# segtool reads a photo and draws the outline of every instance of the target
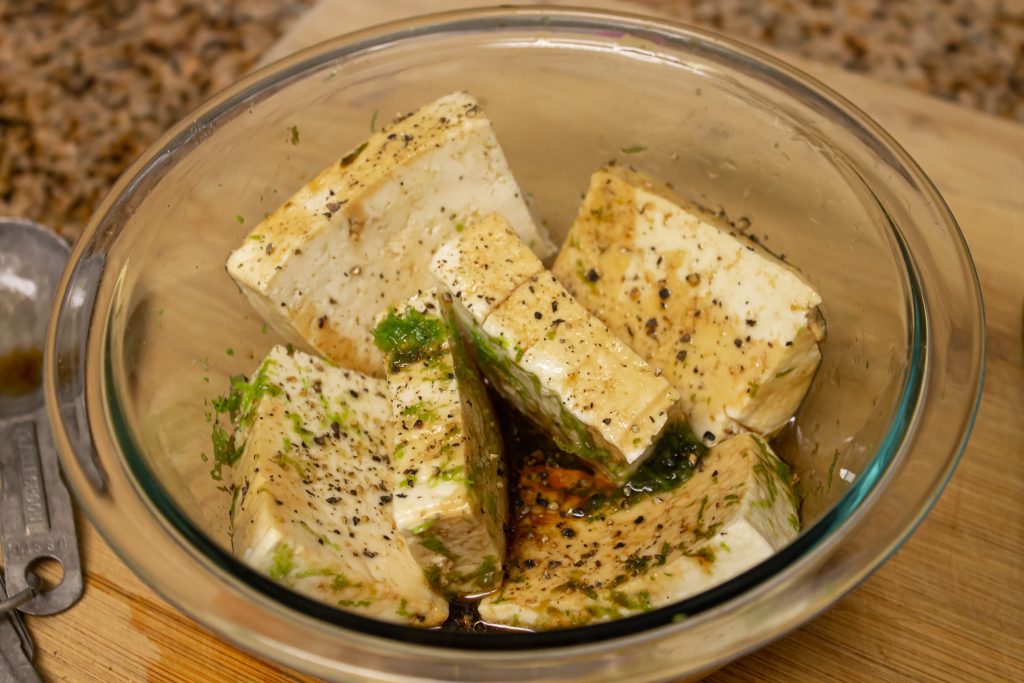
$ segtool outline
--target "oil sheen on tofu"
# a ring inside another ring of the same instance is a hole
[[[499,216],[490,216],[470,226],[438,250],[431,267],[457,302],[461,321],[483,372],[499,393],[550,433],[563,450],[576,454],[617,482],[624,480],[649,455],[659,435],[675,417],[673,407],[679,398],[668,382],[573,299],[518,238],[510,225]]]
[[[595,499],[588,473],[558,467],[550,459],[522,468],[519,485],[520,515],[503,589],[483,599],[478,610],[487,623],[534,629],[562,628],[618,618],[668,605],[713,587],[764,560],[795,538],[798,532],[797,501],[792,488],[792,475],[760,436],[745,434],[730,438],[709,450],[687,480],[671,489],[622,498],[611,492]]]
[[[448,602],[432,590],[402,536],[393,526],[390,464],[391,414],[385,382],[335,367],[315,357],[275,346],[246,384],[240,396],[241,417],[235,439],[245,447],[233,470],[235,498],[232,508],[232,545],[234,554],[252,567],[296,591],[326,603],[383,620],[429,627],[443,623],[448,615]]]
[[[387,380],[395,426],[395,445],[392,457],[395,523],[432,586],[450,596],[480,596],[501,586],[505,556],[505,524],[509,513],[501,434],[483,382],[454,322],[451,297],[432,288],[383,313],[374,333],[375,342],[387,359]]]
[[[824,336],[824,325],[817,309],[822,299],[801,275],[724,221],[675,193],[667,186],[633,170],[613,165],[597,171],[552,272],[577,300],[652,365],[657,366],[681,393],[681,406],[694,429],[708,444],[747,430],[763,435],[773,435],[795,413],[809,386],[821,358],[818,343]]]
[[[242,244],[228,258],[227,269],[262,318],[293,342],[305,342],[337,364],[376,376],[383,374],[382,355],[372,342],[371,333],[378,313],[433,285],[428,266],[435,248],[477,217],[496,210],[506,217],[518,235],[543,258],[554,253],[554,247],[534,222],[489,121],[475,99],[461,91],[441,98],[378,132],[322,172],[255,227]]]

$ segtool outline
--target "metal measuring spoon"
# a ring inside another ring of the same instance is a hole
[[[35,647],[30,634],[22,620],[20,612],[13,610],[0,618],[0,681],[15,683],[42,683],[33,666]],[[6,595],[6,587],[0,577],[0,586]]]
[[[0,605],[0,612],[13,608],[31,615],[49,615],[65,610],[77,601],[84,589],[70,496],[62,480],[40,386],[42,346],[57,284],[70,254],[68,245],[50,230],[29,221],[0,218],[0,544],[3,552],[7,597]],[[40,593],[38,578],[31,570],[33,563],[49,558],[58,561],[64,570],[59,585]]]

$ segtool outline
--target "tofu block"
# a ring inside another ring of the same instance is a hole
[[[442,254],[469,252],[479,240],[479,232],[490,232],[491,226],[472,225],[443,247],[433,265],[434,272],[452,295],[462,312],[457,318],[464,326],[480,367],[496,390],[554,437],[562,448],[579,456],[616,481],[623,481],[649,454],[660,433],[671,420],[678,396],[669,383],[584,309],[566,291],[546,269],[525,277],[536,269],[532,257],[510,260],[521,248],[478,249],[464,268],[452,268],[450,259],[440,260]],[[486,291],[489,282],[501,282],[492,301],[481,307],[475,292]]]
[[[434,250],[475,218],[497,211],[506,217],[516,233],[542,258],[555,252],[544,231],[535,224],[489,122],[476,100],[465,92],[449,94],[376,133],[336,163],[327,168],[256,226],[227,260],[227,270],[261,316],[292,342],[305,342],[337,364],[379,377],[385,373],[381,353],[372,343],[371,332],[378,313],[433,285],[428,266]]]
[[[520,240],[509,221],[497,214],[490,214],[474,222],[459,238],[444,243],[435,253],[432,263],[432,270],[442,282],[446,283],[451,291],[456,292],[463,307],[470,313],[473,320],[483,321],[494,307],[504,301],[520,283],[544,270],[543,262]]]
[[[746,430],[767,436],[774,434],[792,417],[807,391],[821,359],[818,343],[824,338],[825,327],[817,308],[822,299],[799,273],[720,218],[674,193],[670,188],[633,170],[615,166],[597,170],[574,224],[551,272],[583,306],[646,360],[663,372],[681,394],[681,405],[695,431],[710,444]]]
[[[394,524],[389,453],[392,437],[390,408],[385,381],[337,368],[318,358],[296,351],[291,355],[281,346],[275,347],[248,381],[236,388],[239,404],[237,443],[244,443],[241,456],[233,468],[232,543],[233,553],[250,566],[291,589],[328,604],[387,621],[427,627],[442,624],[448,616],[447,600],[434,592]]]
[[[509,553],[509,572],[501,590],[483,599],[478,610],[484,622],[540,630],[562,628],[615,619],[669,605],[718,585],[766,559],[796,537],[800,524],[789,471],[760,436],[747,433],[725,440],[705,453],[702,465],[688,468],[690,478],[672,488],[658,487],[659,479],[648,476],[641,483],[655,486],[653,494],[622,496],[620,490],[595,492],[585,473],[557,467],[557,458],[542,457],[522,469],[519,487],[519,525]],[[701,445],[692,434],[687,437]]]
[[[375,330],[375,341],[386,356],[388,386],[395,423],[395,447],[392,459],[393,506],[396,525],[433,586],[448,595],[475,597],[497,589],[502,581],[506,547],[504,526],[508,517],[508,496],[501,434],[482,379],[456,327],[450,295],[430,289],[383,313]]]

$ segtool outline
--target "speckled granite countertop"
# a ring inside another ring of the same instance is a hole
[[[205,98],[240,77],[313,0],[0,0],[0,197],[0,215],[25,216],[50,225],[72,238],[115,178],[156,137]],[[681,0],[670,9],[677,19],[872,75],[1003,117],[1024,121],[1024,0],[846,0]]]

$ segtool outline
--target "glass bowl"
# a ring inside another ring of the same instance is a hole
[[[856,108],[814,80],[771,57],[712,34],[665,22],[596,11],[496,8],[408,20],[338,38],[266,67],[205,104],[151,147],[115,185],[76,244],[50,325],[44,371],[48,408],[68,479],[88,516],[126,563],[171,603],[244,650],[329,679],[539,680],[552,678],[654,680],[700,675],[806,622],[848,592],[894,552],[934,503],[956,464],[972,424],[982,383],[984,324],[980,292],[967,248],[944,202],[922,171],[888,135]],[[230,374],[249,372],[274,342],[223,269],[226,257],[255,223],[321,169],[365,138],[374,124],[460,88],[476,94],[491,118],[521,185],[556,238],[565,236],[592,170],[613,157],[667,180],[693,199],[750,223],[749,230],[803,271],[822,294],[829,333],[821,368],[794,424],[774,443],[800,476],[805,529],[796,541],[762,564],[699,596],[624,620],[546,633],[457,633],[385,624],[311,601],[247,569],[228,553],[228,495],[199,454],[210,449],[204,402],[222,392]]]

